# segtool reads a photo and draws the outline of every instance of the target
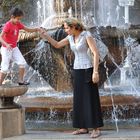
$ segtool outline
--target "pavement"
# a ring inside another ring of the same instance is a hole
[[[20,136],[16,136],[2,139],[3,140],[92,140],[92,138],[90,138],[90,134],[74,135],[71,134],[73,130],[57,130],[41,131],[31,130],[27,130],[25,134]],[[119,129],[119,132],[118,132],[115,130],[102,130],[101,135],[100,137],[94,139],[97,140],[140,140],[140,129]]]

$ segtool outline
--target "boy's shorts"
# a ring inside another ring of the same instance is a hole
[[[2,46],[1,49],[1,55],[2,59],[1,66],[1,70],[3,73],[7,73],[9,71],[9,67],[11,62],[14,62],[21,67],[25,67],[27,63],[26,62],[18,47],[13,48],[12,50],[8,50],[7,48]]]

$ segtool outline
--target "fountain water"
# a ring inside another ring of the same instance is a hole
[[[30,80],[31,85],[28,91],[23,97],[17,98],[17,102],[19,102],[26,108],[27,114],[26,119],[28,123],[31,119],[36,119],[36,123],[43,120],[49,120],[54,121],[58,116],[62,116],[62,112],[66,111],[65,114],[65,120],[69,123],[69,119],[71,115],[72,101],[72,87],[69,80],[71,76],[67,73],[71,70],[66,66],[70,66],[71,62],[72,61],[68,59],[72,56],[71,53],[69,58],[66,53],[70,51],[65,48],[62,50],[57,50],[53,49],[50,45],[41,41],[39,43],[34,49],[32,45],[31,47],[32,41],[28,41],[20,42],[20,47],[27,45],[30,49],[23,52],[28,52],[24,55],[30,65],[27,69],[27,80]],[[101,101],[105,120],[110,120],[110,118],[115,121],[117,132],[118,130],[118,122],[123,119],[126,120],[129,118],[137,118],[139,119],[133,111],[135,107],[134,104],[139,107],[139,98],[135,99],[133,95],[139,95],[139,72],[140,68],[135,64],[140,64],[138,57],[139,48],[139,44],[132,38],[122,37],[122,34],[120,34],[120,29],[113,28],[109,27],[98,27],[96,28],[90,28],[91,32],[93,32],[97,39],[97,46],[101,46],[101,48],[108,48],[108,56],[106,56],[106,51],[102,51],[103,58],[105,58],[101,64],[101,69],[105,69],[100,72],[102,79],[101,79],[103,84],[100,89],[101,97]],[[123,22],[122,8],[118,6],[118,1],[108,0],[105,2],[104,0],[94,1],[96,0],[85,2],[87,1],[81,0],[78,2],[75,0],[73,5],[68,6],[67,10],[71,8],[70,15],[74,15],[80,18],[89,27],[93,27],[94,23],[100,26],[106,26],[110,25],[112,26],[121,25]],[[56,17],[61,18],[61,15],[65,15],[65,11],[60,8],[65,8],[61,5],[66,1],[61,1],[58,5],[58,13],[52,14],[48,15],[51,17],[42,16],[40,12],[43,1],[38,1],[38,17],[46,17],[45,21],[41,26],[45,27],[48,29],[52,27],[54,28],[54,21]],[[60,29],[56,32],[50,31],[54,38],[58,40],[64,37],[62,29]],[[53,87],[58,90],[58,89],[62,92],[58,92],[51,87]],[[107,10],[107,4],[111,5]],[[116,14],[115,12],[111,9],[116,9]],[[59,82],[63,86],[61,87],[59,86]],[[128,117],[128,112],[130,112],[130,116]],[[40,18],[39,22],[44,18]],[[124,35],[125,30],[122,29]],[[67,91],[62,91],[63,88]],[[104,9],[100,6],[103,5]],[[56,16],[52,15],[59,14]],[[39,86],[37,89],[37,84]],[[127,55],[124,53],[127,52]],[[56,24],[57,26],[60,24]],[[58,70],[56,70],[56,66]],[[134,82],[132,82],[132,78]],[[36,112],[38,109],[38,113]]]
[[[115,26],[124,28],[125,25],[128,24],[139,24],[139,22],[137,23],[137,19],[132,16],[134,15],[131,15],[131,11],[129,14],[129,6],[135,6],[134,5],[134,1],[136,0],[115,0],[117,1],[113,0],[98,0],[96,6],[97,8],[98,6],[98,9],[95,15],[95,17],[97,25],[102,26]],[[135,9],[132,8],[134,7],[131,8],[132,14],[134,9],[135,11]],[[131,16],[131,18],[129,21],[129,17]],[[136,12],[135,14],[137,14]],[[114,10],[115,9],[117,10]]]
[[[129,6],[134,6],[134,1],[136,0],[119,0],[119,5],[125,7],[125,15],[124,20],[125,18],[125,24],[129,24]]]
[[[109,119],[111,115],[113,121],[115,121],[117,132],[119,129],[118,124],[122,118],[127,121],[132,117],[136,119],[138,119],[135,114],[133,110],[134,110],[135,106],[139,106],[138,102],[139,100],[139,87],[138,89],[139,83],[139,69],[136,64],[139,64],[138,55],[139,49],[138,45],[139,47],[138,41],[136,44],[136,41],[129,37],[128,38],[124,37],[123,39],[124,43],[122,43],[122,39],[118,36],[119,42],[118,40],[119,45],[122,45],[123,47],[118,46],[118,50],[120,49],[121,58],[121,62],[119,62],[112,56],[117,54],[117,52],[114,53],[116,54],[112,54],[111,49],[107,44],[109,50],[108,59],[104,59],[106,60],[104,66],[106,73],[106,77],[107,79],[103,85],[100,90],[101,96],[101,100],[103,108],[103,113],[106,120],[110,120]],[[121,8],[118,6],[118,2],[113,3],[113,1],[111,1],[110,7],[107,12],[106,10],[106,6],[104,6],[105,8],[103,12],[100,13],[104,14],[102,15],[99,15],[99,19],[97,18],[97,13],[95,8],[94,10],[96,13],[92,14],[88,13],[86,18],[85,13],[85,7],[80,8],[80,14],[78,13],[78,9],[76,7],[75,10],[75,14],[72,15],[76,15],[81,18],[85,24],[90,25],[95,21],[100,25],[105,25],[103,26],[111,25],[115,26],[121,24],[119,23],[124,21],[120,19],[122,18]],[[94,30],[94,36],[100,40],[97,40],[97,46],[101,46],[106,48],[105,44],[100,41],[104,40],[102,41],[106,42],[103,35],[106,35],[106,33],[98,34],[102,32],[100,27]],[[63,93],[58,93],[54,94],[55,97],[59,98],[60,97],[67,97],[63,100],[69,101],[66,99],[70,98],[72,98],[72,94],[71,92],[67,93],[61,94]],[[110,70],[111,66],[108,66],[108,60],[109,58],[115,66],[115,70],[111,75]],[[53,118],[54,114],[55,114],[56,114],[56,110],[52,110],[51,106],[53,106],[52,104],[46,105],[46,103],[44,106],[50,108],[51,111],[50,115],[53,114],[53,115],[48,118]],[[102,4],[106,5],[103,0],[101,1],[99,0],[98,3],[94,1],[94,5],[98,5]],[[81,5],[85,2],[81,0],[79,3],[75,2],[75,6],[77,5]],[[105,113],[104,111],[104,106],[106,106],[111,109],[109,110]],[[71,104],[64,104],[68,106],[68,110],[70,110],[72,102],[68,102]],[[113,13],[116,15],[112,15],[112,8],[116,9],[116,13]],[[129,116],[122,112],[131,112]],[[108,28],[109,30],[105,30],[106,32],[110,31],[110,33],[113,29]],[[116,20],[112,21],[112,17],[116,16]],[[43,96],[50,96],[49,94],[45,95],[47,89],[45,89],[45,93]],[[127,54],[127,55],[123,56],[126,50]],[[117,30],[118,29],[114,30],[119,33],[119,29]],[[109,0],[105,3],[110,3],[110,1]],[[136,99],[133,95],[137,95]],[[94,14],[96,17],[92,18]],[[98,10],[100,12],[100,6]],[[91,21],[87,19],[92,19],[92,21]],[[62,68],[66,69],[66,66]],[[130,98],[132,102],[130,104]],[[50,100],[46,100],[47,103]],[[107,14],[108,15],[104,15],[106,12]],[[103,50],[103,54],[106,55],[104,52]],[[50,92],[53,93],[53,90]],[[52,96],[54,95],[53,94],[50,95]],[[123,99],[123,101],[120,100]],[[64,10],[59,10],[62,11]],[[107,17],[106,19],[104,18]],[[88,26],[91,27],[93,26]],[[39,95],[42,96],[41,94]],[[56,98],[55,101],[57,100]]]

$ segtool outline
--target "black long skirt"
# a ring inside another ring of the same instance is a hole
[[[74,87],[73,104],[73,127],[78,128],[95,128],[102,127],[103,125],[103,121],[102,117],[100,101],[98,89],[98,85],[93,83],[91,80],[87,81],[87,79],[89,76],[89,74],[91,78],[92,76],[93,67],[88,69],[76,69],[73,71],[74,81]]]

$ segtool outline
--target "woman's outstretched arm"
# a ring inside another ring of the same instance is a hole
[[[45,39],[53,46],[56,48],[61,48],[69,44],[69,42],[67,38],[62,39],[61,41],[57,41],[50,36],[45,29],[41,28],[40,31],[40,36]]]

